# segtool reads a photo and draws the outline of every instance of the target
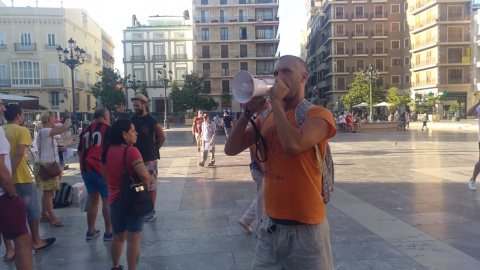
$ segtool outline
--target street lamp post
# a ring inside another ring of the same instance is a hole
[[[166,64],[164,64],[163,67],[164,72],[163,73],[163,79],[162,76],[162,71],[158,70],[157,72],[158,76],[157,76],[159,81],[163,81],[164,87],[164,95],[165,93],[164,100],[164,129],[169,129],[169,125],[167,117],[168,110],[167,109],[167,87],[169,79],[168,81],[167,77]],[[168,71],[170,79],[171,82],[172,73],[171,69],[170,71]]]
[[[377,80],[378,78],[378,70],[376,69],[374,69],[373,65],[369,65],[368,69],[365,72],[367,76],[369,81],[370,93],[370,109],[369,122],[372,123],[373,123],[373,88],[372,84],[373,80]]]
[[[71,38],[68,41],[69,50],[68,48],[63,49],[60,45],[57,49],[57,52],[60,62],[65,64],[71,69],[72,87],[72,102],[73,104],[72,115],[74,121],[76,118],[76,97],[75,93],[74,74],[74,69],[78,66],[84,64],[85,55],[85,51],[76,46],[76,41]],[[61,59],[63,54],[63,60]]]
[[[140,86],[141,85],[141,81],[139,80],[135,80],[136,76],[134,75],[131,77],[134,79],[130,80],[131,75],[129,74],[127,78],[128,78],[127,83],[128,88],[132,88],[134,90],[134,94],[135,96],[136,92]],[[128,97],[128,90],[127,88],[126,99],[127,97],[126,104],[127,104],[126,109],[128,112],[128,106],[129,102]]]

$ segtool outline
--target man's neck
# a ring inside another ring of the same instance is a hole
[[[284,108],[286,112],[296,108],[300,102],[305,98],[302,97],[296,97],[290,100],[284,100],[283,102]]]
[[[141,114],[137,114],[137,116],[142,118],[143,117],[147,116],[149,114],[145,111],[140,115]]]
[[[20,125],[18,122],[14,121],[7,121],[7,124],[12,124],[21,126]]]
[[[103,119],[96,119],[95,122],[103,124],[107,124],[105,120]]]

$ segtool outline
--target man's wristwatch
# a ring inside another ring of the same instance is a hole
[[[7,195],[9,194],[5,194],[7,198],[11,199],[12,200],[16,198],[17,197],[17,193],[16,193],[12,196]]]

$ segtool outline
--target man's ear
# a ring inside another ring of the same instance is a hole
[[[308,79],[308,72],[303,72],[302,74],[302,78],[301,82],[306,82]]]

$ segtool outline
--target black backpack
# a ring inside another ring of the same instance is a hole
[[[70,206],[73,202],[73,187],[69,184],[65,182],[64,182],[60,184],[60,189],[55,192],[55,195],[53,199],[53,208],[60,208]]]

